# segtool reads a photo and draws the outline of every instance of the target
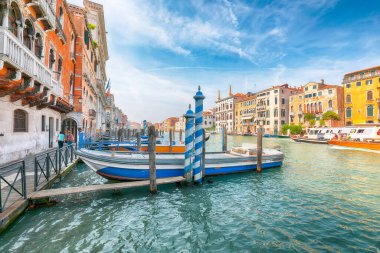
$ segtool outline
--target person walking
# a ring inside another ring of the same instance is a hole
[[[63,146],[63,145],[65,138],[65,134],[61,131],[60,130],[60,134],[59,134],[57,139],[59,148],[62,148]]]
[[[74,137],[71,132],[72,131],[68,131],[67,138],[66,136],[66,141],[69,146],[73,144],[72,143],[74,142]]]

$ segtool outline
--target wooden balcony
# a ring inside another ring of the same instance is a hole
[[[31,51],[15,36],[11,32],[7,30],[0,26],[0,55],[2,55],[0,62],[3,61],[7,63],[16,69],[25,74],[36,81],[41,84],[49,90],[51,90],[53,94],[58,97],[63,97],[63,90],[62,86],[58,81],[53,78],[53,74],[43,62]]]
[[[44,25],[45,32],[47,30],[54,30],[56,26],[56,17],[55,13],[50,5],[47,0],[29,0],[27,1],[26,2],[27,6],[33,8],[37,15],[37,20],[41,21]]]

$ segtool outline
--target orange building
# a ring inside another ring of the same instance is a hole
[[[95,134],[96,126],[96,122],[97,86],[96,88],[97,82],[96,74],[97,68],[97,58],[94,44],[92,38],[89,24],[86,17],[86,12],[85,8],[69,4],[69,7],[78,36],[76,38],[75,48],[76,50],[75,61],[74,88],[74,111],[66,116],[67,119],[75,120],[79,129],[84,131],[87,136],[92,136]]]

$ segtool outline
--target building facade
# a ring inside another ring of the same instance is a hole
[[[241,135],[248,135],[256,133],[257,130],[255,122],[256,120],[256,94],[248,93],[246,97],[239,99],[235,101],[235,133]]]
[[[61,129],[61,115],[72,110],[69,100],[72,95],[72,75],[74,71],[74,65],[69,53],[76,49],[70,40],[71,36],[75,39],[76,33],[71,21],[66,2],[62,0],[53,1],[44,5],[29,3],[24,3],[29,1],[2,0],[0,4],[0,95],[0,143],[0,164],[13,160],[22,158],[26,155],[42,151],[50,147],[56,146],[56,137]]]
[[[302,87],[302,90],[295,94],[289,97],[289,107],[290,111],[289,116],[289,122],[295,124],[305,124],[309,126],[308,122],[304,120],[304,114],[314,114],[316,117],[316,126],[321,126],[320,118],[322,120],[322,115],[327,112],[330,111],[334,112],[339,115],[341,121],[334,121],[328,120],[323,123],[327,126],[332,127],[344,126],[344,117],[343,94],[343,87],[335,85],[329,85],[325,84],[323,78],[320,83],[314,82],[310,82]]]
[[[180,120],[176,117],[170,117],[166,119],[162,122],[162,125],[163,131],[168,132],[170,131],[168,130],[173,130],[174,132],[175,128],[176,123]]]
[[[175,124],[175,131],[177,132],[181,131],[184,132],[185,130],[186,125],[185,118],[184,116],[180,116],[178,119],[178,120]]]
[[[215,118],[214,109],[209,109],[211,110],[205,110],[203,113],[203,128],[209,130],[214,130],[215,126]]]
[[[368,69],[360,70],[345,74],[343,78],[344,96],[345,120],[345,125],[352,125],[366,123],[380,123],[380,66],[376,66]]]
[[[226,128],[227,133],[232,134],[234,133],[234,105],[236,100],[245,96],[245,95],[240,93],[234,94],[232,94],[232,88],[230,84],[229,88],[229,92],[228,97],[224,98],[221,98],[220,93],[220,91],[218,91],[218,95],[217,99],[215,103],[215,121],[216,131],[217,133],[221,133],[223,128]]]
[[[282,84],[284,85],[274,86],[262,91],[256,93],[256,109],[257,117],[256,124],[261,125],[264,129],[266,134],[273,134],[275,135],[280,134],[282,125],[289,123],[289,97],[294,94],[300,91],[300,88],[291,87],[287,84]]]

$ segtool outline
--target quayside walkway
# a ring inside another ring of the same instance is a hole
[[[5,164],[0,166],[0,233],[21,213],[26,209],[29,203],[29,197],[32,193],[49,188],[58,179],[59,179],[70,171],[78,160],[74,151],[76,147],[76,143],[70,146],[65,146],[60,149],[58,148],[53,148],[41,153],[19,160]]]

